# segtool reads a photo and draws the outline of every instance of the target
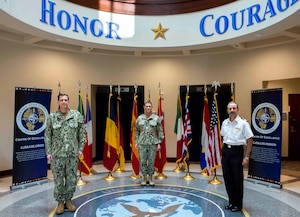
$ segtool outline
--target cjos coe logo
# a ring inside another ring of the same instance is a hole
[[[41,133],[46,127],[46,117],[48,116],[48,112],[46,108],[42,105],[38,103],[34,102],[30,103],[28,103],[23,106],[18,112],[16,118],[16,122],[18,127],[24,134],[31,135],[35,135]]]
[[[270,103],[260,103],[254,110],[252,114],[252,124],[255,130],[260,133],[263,134],[269,134],[275,131],[278,127],[280,123],[281,117],[280,113],[276,106]]]

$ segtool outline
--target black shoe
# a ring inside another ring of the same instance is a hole
[[[232,207],[231,210],[232,212],[236,212],[241,211],[241,208],[236,206]]]
[[[229,210],[233,208],[233,205],[231,204],[229,204],[224,207],[226,208],[224,209]]]

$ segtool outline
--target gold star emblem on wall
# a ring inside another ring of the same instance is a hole
[[[155,34],[154,40],[155,40],[159,37],[163,38],[164,40],[165,38],[165,34],[163,34],[169,30],[168,28],[163,28],[161,25],[161,23],[159,23],[157,28],[153,28],[151,29]]]

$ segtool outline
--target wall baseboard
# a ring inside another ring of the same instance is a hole
[[[12,170],[7,170],[3,171],[0,171],[0,178],[7,177],[7,176],[11,176],[12,174]]]
[[[0,171],[0,178],[7,177],[7,176],[11,176],[12,174],[12,170],[7,170],[3,171]],[[176,158],[167,158],[167,162],[171,163],[175,163],[176,162]],[[289,158],[287,157],[282,157],[282,160],[289,161]],[[189,162],[192,164],[199,164],[199,162]],[[48,164],[48,169],[50,169],[50,164]],[[101,161],[97,163],[102,163],[102,161]],[[128,163],[131,161],[125,161]],[[95,161],[92,162],[95,163]]]

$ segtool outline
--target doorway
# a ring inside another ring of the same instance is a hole
[[[192,162],[200,162],[200,149],[202,129],[204,100],[204,85],[190,85],[189,88],[189,108],[190,118],[192,133],[192,139],[191,143],[188,148],[189,148],[189,160]],[[231,100],[231,84],[221,84],[221,87],[218,87],[217,92],[217,100],[220,126],[224,119],[228,118],[227,109],[227,105]],[[182,112],[183,123],[184,122],[185,112],[186,114],[185,107],[187,88],[186,86],[180,86],[180,93]],[[209,111],[211,111],[211,107],[213,99],[214,91],[211,85],[207,85],[207,94],[209,107]]]
[[[300,144],[299,137],[298,133],[300,133],[300,94],[289,94],[288,97],[288,102],[290,110],[289,113],[289,137],[288,142],[289,146],[288,147],[289,159],[292,160],[300,160],[300,154],[299,156],[300,150]]]

